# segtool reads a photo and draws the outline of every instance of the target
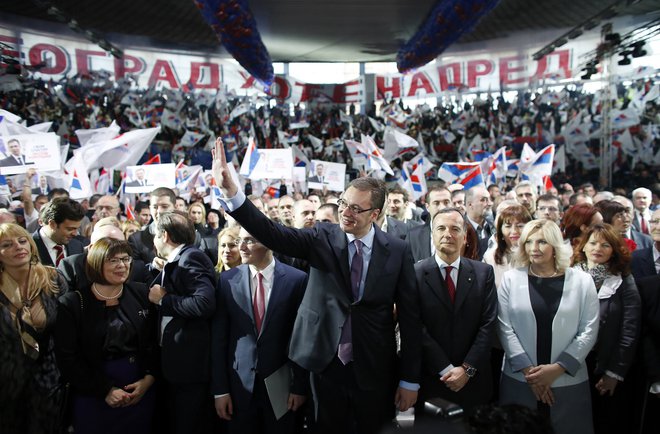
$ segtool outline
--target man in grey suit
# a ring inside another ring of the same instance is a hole
[[[407,238],[411,248],[413,259],[416,262],[429,257],[435,252],[431,235],[430,221],[432,216],[440,210],[451,206],[451,192],[444,187],[437,185],[428,189],[426,196],[426,208],[429,215],[428,221],[424,224],[411,229]]]
[[[340,225],[320,223],[309,229],[296,229],[283,226],[269,220],[248,201],[231,178],[222,142],[218,138],[214,152],[213,171],[217,185],[221,188],[226,206],[232,217],[265,246],[290,256],[308,259],[310,266],[309,282],[295,321],[289,351],[289,359],[313,373],[312,383],[316,414],[316,431],[320,433],[347,433],[376,434],[393,419],[395,403],[400,410],[407,410],[417,400],[421,350],[420,304],[410,252],[405,242],[382,232],[373,225],[384,205],[386,190],[384,183],[373,178],[359,178],[351,182],[339,201]],[[394,308],[395,302],[401,335],[401,361],[397,363]]]
[[[415,272],[421,298],[424,302],[421,309],[425,333],[423,337],[423,376],[418,405],[419,414],[423,413],[423,400],[439,397],[461,405],[469,412],[477,405],[488,403],[492,392],[490,354],[497,313],[497,297],[492,266],[461,257],[461,250],[466,242],[468,222],[456,208],[445,208],[432,217],[432,232],[436,251],[435,255],[415,264]]]

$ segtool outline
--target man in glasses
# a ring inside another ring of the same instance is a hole
[[[538,219],[550,220],[559,225],[563,215],[560,198],[551,194],[544,194],[539,196],[537,200],[535,217]]]
[[[320,223],[309,229],[293,229],[271,222],[253,207],[231,178],[222,141],[217,139],[214,151],[213,171],[216,182],[222,191],[227,210],[246,230],[267,247],[290,256],[307,259],[310,264],[309,279],[304,298],[297,313],[289,349],[289,359],[313,373],[312,381],[317,419],[316,430],[321,433],[354,432],[365,434],[377,433],[393,418],[395,405],[405,411],[415,403],[419,385],[421,346],[421,323],[419,315],[419,299],[409,247],[405,242],[380,231],[374,223],[382,211],[387,191],[383,182],[372,178],[359,178],[351,182],[339,201],[339,225]],[[394,303],[401,334],[401,360],[397,369]]]

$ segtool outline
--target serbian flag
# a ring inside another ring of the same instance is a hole
[[[381,150],[377,146],[374,141],[370,136],[361,135],[361,141],[362,149],[365,153],[368,161],[369,168],[376,170],[382,170],[391,175],[394,174],[388,162],[383,155]]]
[[[94,185],[94,189],[96,193],[101,194],[106,194],[110,192],[111,180],[111,176],[110,172],[104,168],[102,168],[97,179],[95,180]]]
[[[545,192],[547,192],[551,189],[554,188],[554,184],[553,184],[551,179],[550,176],[544,176],[543,179],[543,187]]]
[[[133,220],[133,221],[137,220],[137,218],[129,200],[128,201],[128,197],[125,202],[125,209],[126,215],[128,220]]]
[[[295,145],[291,147],[293,154],[293,159],[295,168],[296,167],[309,167],[310,165],[309,159],[307,157],[301,149],[296,145]]]
[[[553,163],[555,151],[555,145],[553,144],[547,146],[537,153],[526,168],[521,171],[529,177],[543,178],[543,176],[550,176],[552,173]]]
[[[0,195],[4,195],[9,196],[11,193],[5,176],[4,175],[0,175]]]
[[[479,185],[484,185],[484,180],[480,165],[480,163],[473,162],[475,163],[443,163],[438,172],[438,177],[448,183],[459,183],[463,185],[465,190],[466,190]]]
[[[257,148],[255,143],[254,138],[250,137],[248,147],[245,156],[241,165],[239,173],[244,176],[249,177],[259,161],[260,155]]]
[[[157,164],[161,164],[161,156],[162,155],[158,154],[148,159],[145,163],[144,161],[143,165]]]

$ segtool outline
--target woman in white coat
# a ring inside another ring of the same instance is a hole
[[[520,246],[516,258],[516,265],[521,267],[505,272],[499,291],[498,334],[505,353],[500,389],[500,405],[518,404],[537,409],[549,418],[556,434],[573,433],[588,434],[593,432],[588,374],[585,359],[595,343],[598,333],[599,305],[595,286],[590,274],[570,267],[571,248],[564,244],[559,227],[553,221],[533,220],[525,225],[519,241]]]

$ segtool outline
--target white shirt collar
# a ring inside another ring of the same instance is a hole
[[[42,240],[47,248],[51,251],[55,249],[53,248],[58,244],[52,240],[45,232],[44,227],[41,227],[39,230]]]
[[[275,264],[275,260],[273,258],[267,267],[259,271],[254,265],[249,264],[250,275],[252,279],[256,279],[257,274],[260,273],[262,274],[264,280],[268,282],[272,282],[274,273]]]
[[[173,261],[183,248],[184,246],[185,248],[185,244],[181,244],[174,249],[168,257],[168,258],[167,262],[169,263]]]
[[[443,260],[441,259],[437,253],[434,255],[436,262],[440,269],[443,269],[448,266],[452,266],[454,271],[455,269],[457,272],[460,266],[460,261],[461,257],[459,256],[453,263],[449,264],[448,264]]]
[[[363,237],[360,240],[370,251],[372,248],[375,235],[375,230],[373,224],[372,225],[368,233]],[[346,233],[348,241],[349,244],[353,242],[356,238],[353,234]]]

